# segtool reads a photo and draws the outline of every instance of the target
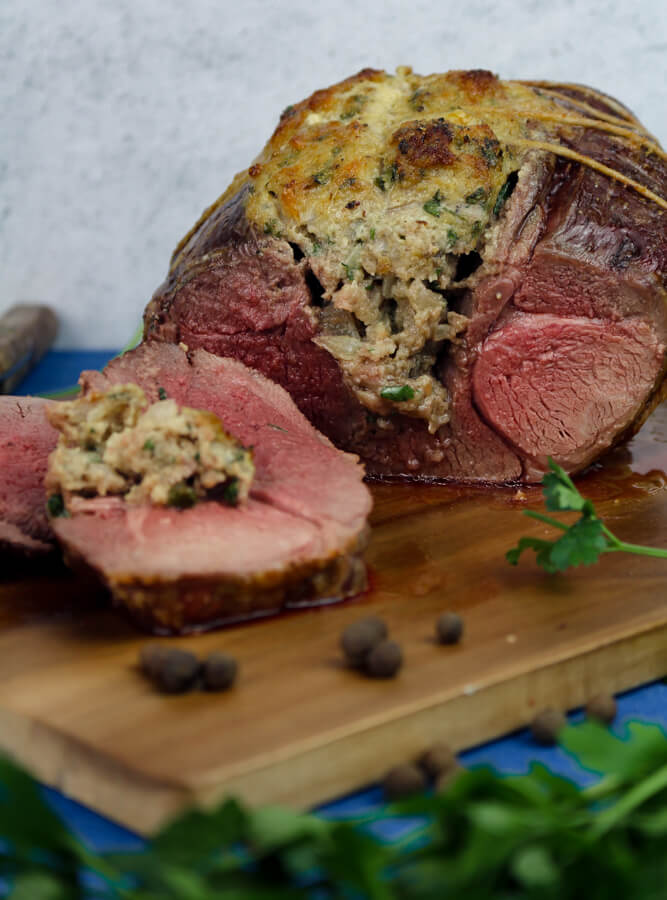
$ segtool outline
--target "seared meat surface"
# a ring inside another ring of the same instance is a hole
[[[539,480],[550,456],[570,471],[578,471],[637,427],[664,394],[667,335],[667,168],[663,151],[621,104],[590,88],[566,85],[507,82],[479,70],[421,77],[404,68],[392,75],[368,69],[291,107],[257,159],[204,214],[176,249],[168,276],[145,311],[146,339],[179,342],[240,359],[288,389],[303,412],[340,447],[360,454],[371,477],[487,481]]]

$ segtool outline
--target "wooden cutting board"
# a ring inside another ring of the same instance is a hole
[[[667,673],[667,561],[611,553],[599,565],[565,575],[545,576],[528,557],[515,570],[504,561],[504,552],[523,534],[544,535],[545,527],[520,515],[524,508],[541,508],[540,489],[464,489],[455,487],[374,485],[373,537],[368,554],[373,589],[355,601],[232,627],[211,634],[170,640],[203,654],[221,648],[236,655],[242,668],[238,685],[227,694],[167,697],[154,693],[135,669],[138,651],[145,639],[121,616],[106,607],[98,591],[64,574],[41,574],[0,584],[0,744],[47,782],[106,815],[140,831],[149,831],[188,803],[210,803],[231,792],[257,804],[277,802],[306,807],[377,779],[390,766],[413,756],[434,739],[444,739],[459,750],[522,726],[542,707],[573,708],[601,689],[619,691]],[[667,545],[667,406],[663,404],[632,443],[613,452],[603,465],[579,480],[581,489],[593,499],[613,531],[628,541]],[[345,667],[338,648],[339,631],[349,622],[371,612],[382,615],[404,650],[406,662],[397,680],[374,682]],[[438,612],[457,609],[466,619],[465,639],[458,647],[436,645],[433,626]]]

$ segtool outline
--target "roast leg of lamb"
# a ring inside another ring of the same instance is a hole
[[[218,358],[200,349],[189,354],[179,347],[155,342],[142,345],[111,362],[102,373],[88,372],[81,375],[82,399],[65,414],[60,406],[51,418],[63,430],[57,453],[52,455],[46,482],[51,493],[64,483],[68,493],[53,494],[64,515],[54,515],[50,522],[70,564],[92,570],[108,586],[116,603],[128,608],[138,621],[159,632],[182,631],[307,603],[353,595],[365,587],[365,571],[361,556],[367,539],[371,499],[357,458],[339,451],[306,420],[283,389],[235,360]],[[175,417],[183,430],[212,419],[195,411],[206,410],[218,417],[225,430],[240,442],[238,458],[254,457],[254,478],[239,496],[238,477],[214,486],[209,496],[196,497],[191,480],[159,502],[165,474],[182,464],[181,450],[193,442],[159,445],[158,426],[165,416]],[[151,404],[155,432],[122,430],[120,419],[138,395]],[[149,464],[170,445],[176,449],[155,478]],[[130,493],[120,477],[128,473],[128,453],[136,455]],[[107,405],[84,420],[82,409],[100,399]],[[75,432],[82,435],[81,447],[61,443]],[[101,436],[104,428],[114,433],[102,447]],[[148,479],[158,501],[146,497]],[[183,417],[182,407],[189,407],[189,419]]]
[[[303,413],[338,446],[361,455],[370,477],[503,482],[540,480],[550,457],[571,472],[579,471],[636,429],[666,394],[667,296],[667,168],[664,151],[625,107],[596,90],[580,86],[503,81],[483,70],[421,77],[401,68],[394,76],[368,69],[287,109],[269,142],[254,162],[204,214],[174,252],[168,276],[145,312],[145,338],[152,342],[180,342],[244,361],[287,389]]]
[[[49,423],[45,413],[51,402],[36,398],[0,396],[0,557],[42,555],[54,551],[55,539],[46,515],[46,498],[43,484],[49,454],[56,444],[57,432]]]

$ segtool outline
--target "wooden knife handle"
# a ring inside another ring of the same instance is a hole
[[[11,393],[41,358],[54,341],[58,328],[58,320],[53,310],[49,306],[33,304],[19,304],[12,307],[0,317],[0,393]]]

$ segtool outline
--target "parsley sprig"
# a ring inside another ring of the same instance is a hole
[[[603,553],[618,551],[667,559],[667,549],[657,548],[625,542],[616,537],[598,516],[591,500],[584,497],[564,470],[549,458],[550,471],[542,479],[546,510],[556,512],[578,512],[581,516],[573,523],[568,525],[554,518],[535,511],[524,511],[524,515],[559,529],[563,534],[555,540],[548,540],[532,537],[522,537],[516,546],[506,552],[506,559],[513,565],[517,565],[523,550],[534,549],[537,563],[549,573],[564,571],[570,567],[594,564]]]
[[[475,900],[606,900],[610,897],[631,897],[635,900],[662,900],[667,879],[667,735],[657,726],[631,722],[627,735],[619,739],[600,726],[589,722],[564,728],[559,737],[560,746],[586,768],[604,776],[584,790],[536,763],[525,776],[499,777],[487,768],[465,771],[442,793],[417,796],[355,820],[333,821],[276,807],[252,810],[231,798],[214,810],[191,810],[163,829],[138,852],[95,854],[73,836],[46,804],[37,785],[21,768],[0,758],[0,896],[4,896],[2,884],[10,884],[12,900],[78,900],[82,897],[110,900],[210,900],[252,898],[340,900],[365,897],[374,900],[431,900],[474,896]],[[388,815],[411,818],[412,826],[399,841],[388,845],[374,835],[373,824]]]

